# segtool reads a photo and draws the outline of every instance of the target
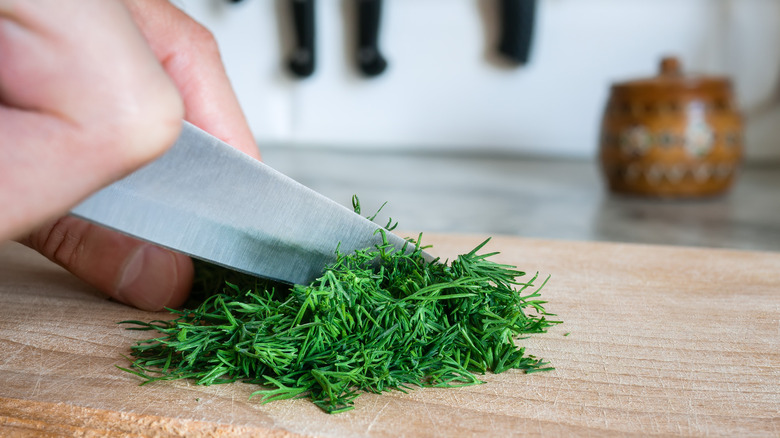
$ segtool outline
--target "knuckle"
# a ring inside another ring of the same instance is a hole
[[[174,88],[170,90],[160,90],[163,92],[145,98],[139,105],[140,110],[130,114],[125,114],[113,121],[111,130],[107,134],[107,141],[99,143],[113,145],[109,152],[106,162],[114,162],[122,174],[127,173],[159,156],[173,144],[179,133],[183,116],[183,107]]]
[[[192,21],[190,26],[191,26],[187,33],[187,37],[198,49],[196,53],[209,56],[219,56],[219,50],[217,41],[212,32],[207,28],[201,24],[194,21]]]
[[[80,262],[85,246],[86,224],[77,222],[68,217],[63,217],[41,228],[27,240],[31,247],[39,252],[49,259],[62,266],[70,268],[77,267]]]

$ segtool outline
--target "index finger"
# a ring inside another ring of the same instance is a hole
[[[166,71],[178,88],[185,106],[185,119],[240,150],[258,159],[260,154],[253,136],[230,82],[221,59],[216,41],[208,30],[167,1],[145,0],[124,1],[145,38]]]

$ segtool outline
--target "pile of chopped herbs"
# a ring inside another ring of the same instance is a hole
[[[393,389],[403,391],[419,387],[453,387],[483,383],[476,375],[518,369],[528,373],[553,369],[540,359],[527,354],[514,343],[519,336],[543,332],[558,321],[549,320],[538,295],[547,280],[535,288],[536,275],[524,282],[517,279],[526,275],[513,266],[498,264],[488,259],[497,253],[478,254],[488,240],[449,263],[426,260],[419,240],[410,240],[410,251],[397,250],[387,243],[351,254],[338,253],[337,261],[310,285],[287,285],[263,280],[203,263],[196,264],[196,285],[192,293],[202,295],[200,304],[184,310],[169,310],[179,317],[170,321],[122,321],[134,325],[129,329],[159,331],[160,336],[133,345],[131,368],[120,368],[146,379],[142,384],[161,380],[192,379],[203,385],[243,381],[264,386],[251,396],[260,396],[262,402],[306,396],[329,414],[350,410],[361,391],[379,393]]]

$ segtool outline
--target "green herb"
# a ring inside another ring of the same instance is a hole
[[[119,368],[146,379],[141,385],[161,380],[192,379],[203,385],[242,381],[265,386],[252,394],[264,402],[306,396],[326,412],[337,413],[352,409],[360,392],[406,391],[418,387],[453,387],[482,383],[477,374],[519,369],[529,373],[553,369],[515,345],[516,337],[541,332],[560,321],[549,321],[538,294],[547,280],[535,288],[536,275],[524,282],[517,280],[525,274],[513,267],[488,260],[497,253],[478,254],[489,239],[450,263],[425,260],[419,237],[406,252],[397,250],[387,243],[350,254],[337,253],[337,261],[311,284],[290,286],[270,282],[212,266],[198,265],[196,288],[208,297],[193,310],[170,310],[179,317],[171,321],[122,321],[135,325],[130,330],[153,330],[161,335],[133,345],[131,368]],[[354,199],[355,210],[359,212],[359,203]]]

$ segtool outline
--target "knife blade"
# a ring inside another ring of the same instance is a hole
[[[345,254],[382,243],[378,225],[247,155],[189,123],[184,121],[182,132],[173,146],[158,159],[95,193],[71,210],[71,214],[89,221],[206,261],[258,276],[291,283],[309,283],[321,275],[326,265],[336,260],[336,249]],[[407,241],[387,231],[387,242],[401,250]]]

